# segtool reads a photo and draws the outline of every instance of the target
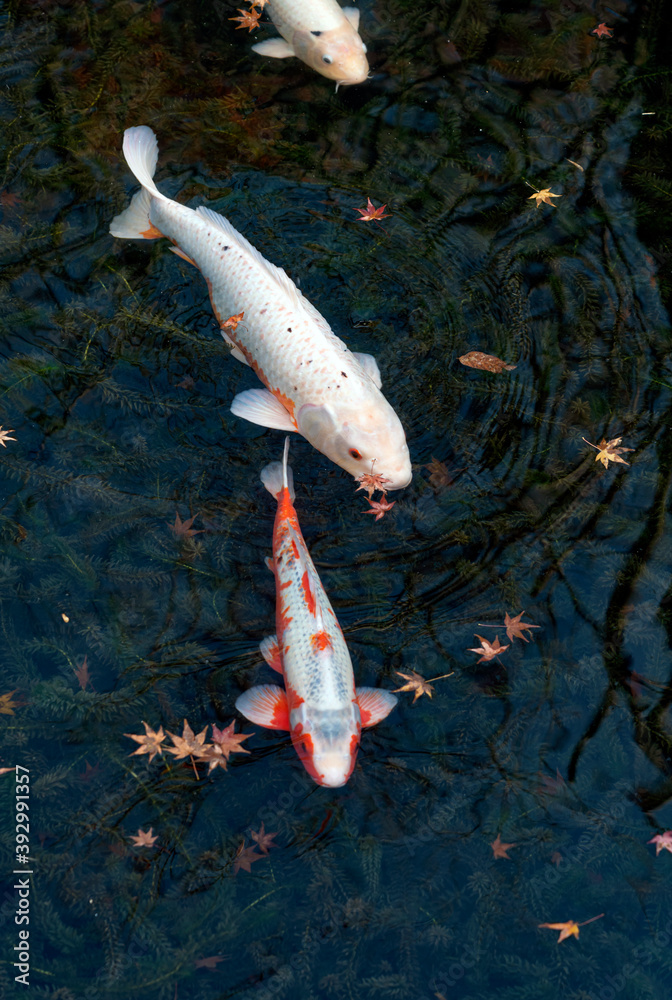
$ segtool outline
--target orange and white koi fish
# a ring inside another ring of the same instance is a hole
[[[266,560],[276,579],[276,615],[277,635],[262,642],[260,649],[267,663],[284,676],[285,688],[270,684],[251,687],[236,700],[236,707],[246,718],[263,727],[289,731],[294,746],[307,771],[318,784],[329,787],[340,787],[346,783],[354,769],[362,727],[373,726],[387,716],[398,700],[390,691],[366,687],[355,688],[352,664],[345,640],[302,536],[293,502],[294,496],[292,471],[287,465],[289,438],[286,438],[283,461],[272,463],[262,470],[261,480],[278,502],[273,535],[273,559]]]
[[[376,360],[369,355],[352,353],[281,268],[270,263],[222,216],[202,206],[194,210],[176,202],[159,192],[153,180],[158,154],[157,140],[151,129],[143,125],[125,131],[123,148],[127,163],[142,185],[127,209],[112,221],[109,232],[115,237],[154,239],[165,235],[175,245],[170,249],[201,270],[208,286],[212,308],[234,356],[254,370],[267,389],[248,389],[233,398],[232,413],[266,427],[299,432],[322,453],[357,478],[375,463],[375,472],[386,478],[388,491],[403,488],[411,481],[411,466],[405,435],[398,416],[380,391],[381,380]],[[234,315],[238,323],[226,323]]]
[[[351,7],[341,8],[335,0],[268,0],[266,7],[282,38],[277,37],[263,41],[252,46],[254,52],[276,58],[297,57],[322,75],[337,82],[337,86],[365,82],[369,72],[365,45],[358,32],[359,22],[359,9]]]

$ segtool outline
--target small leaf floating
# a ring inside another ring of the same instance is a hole
[[[513,370],[518,366],[509,364],[495,356],[476,351],[472,351],[458,358],[459,362],[465,366],[488,371],[495,373],[500,373],[505,370]]]

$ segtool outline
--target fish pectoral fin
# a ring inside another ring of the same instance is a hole
[[[354,356],[366,373],[372,380],[379,390],[382,385],[382,381],[380,371],[376,360],[372,355],[353,352]]]
[[[264,427],[295,432],[297,428],[286,409],[268,389],[251,389],[238,394],[234,398],[231,405],[231,412],[237,416]]]
[[[285,58],[295,56],[295,51],[291,44],[281,37],[275,37],[255,44],[250,48],[257,53],[275,58]]]
[[[235,704],[238,711],[250,721],[265,728],[289,731],[290,727],[287,697],[284,689],[276,685],[265,684],[250,688],[237,698]]]
[[[283,667],[281,655],[278,643],[277,636],[273,635],[265,638],[260,644],[260,651],[267,664],[274,670],[282,674],[283,672]]]
[[[272,557],[266,557],[264,561],[267,568],[273,573],[275,572],[275,566],[274,561]]]
[[[358,8],[350,7],[345,7],[342,11],[345,16],[355,30],[358,31],[360,16],[360,12]]]
[[[188,263],[199,269],[197,263],[177,246],[172,246],[168,249],[172,252]]]
[[[357,687],[356,692],[356,700],[360,709],[362,727],[371,727],[386,718],[398,701],[395,695],[386,690],[367,687]]]

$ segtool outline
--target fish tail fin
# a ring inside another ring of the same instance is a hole
[[[289,446],[289,436],[287,436],[285,442],[283,457],[283,462],[272,462],[263,468],[260,475],[262,483],[273,496],[277,500],[283,487],[288,489],[291,500],[294,501],[295,497],[292,468],[287,465]]]
[[[128,208],[113,219],[110,228],[111,235],[121,238],[136,238],[155,239],[163,235],[153,225],[149,217],[152,197],[165,198],[159,191],[153,180],[158,156],[158,144],[154,133],[148,126],[138,126],[126,130],[124,135],[123,152],[129,167],[142,186],[141,190],[134,195]]]

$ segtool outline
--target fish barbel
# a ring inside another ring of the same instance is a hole
[[[282,269],[270,263],[224,217],[203,206],[193,210],[163,195],[152,180],[158,156],[157,138],[148,126],[139,126],[125,131],[123,149],[128,165],[142,185],[126,210],[111,221],[110,233],[118,238],[155,239],[165,235],[174,245],[171,249],[203,272],[215,316],[221,328],[230,317],[243,313],[243,320],[221,331],[236,358],[254,370],[267,389],[252,389],[239,393],[232,402],[232,413],[262,426],[300,433],[330,459],[357,478],[375,463],[375,472],[386,478],[388,491],[407,487],[413,475],[404,431],[396,413],[380,391],[381,380],[376,360],[369,355],[352,353]]]
[[[359,9],[352,7],[341,8],[335,0],[268,0],[266,8],[281,36],[265,40],[252,46],[254,52],[276,58],[297,57],[319,73],[341,85],[362,83],[368,78],[369,70],[365,46],[358,32],[359,20]]]
[[[287,437],[282,462],[271,463],[261,471],[261,481],[278,502],[273,537],[273,559],[267,562],[276,580],[276,617],[277,635],[263,641],[260,648],[267,663],[284,677],[285,689],[268,683],[250,688],[237,699],[236,707],[247,719],[263,727],[289,731],[294,746],[306,770],[318,784],[338,788],[346,783],[354,769],[362,727],[373,726],[387,716],[397,702],[396,696],[387,690],[365,687],[355,688],[352,664],[342,632],[304,541],[293,503],[294,496],[292,472],[287,465],[289,439]]]

